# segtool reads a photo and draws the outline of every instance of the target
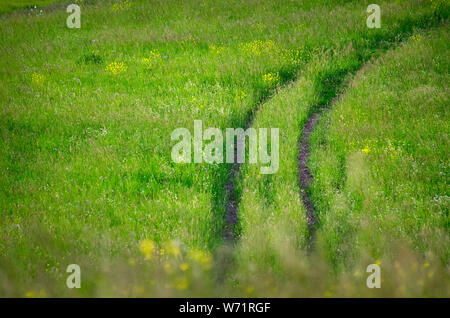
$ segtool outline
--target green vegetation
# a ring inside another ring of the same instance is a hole
[[[308,230],[305,224],[305,211],[300,200],[297,176],[291,173],[297,169],[297,149],[292,149],[310,112],[319,106],[328,105],[345,75],[362,65],[354,58],[346,58],[344,53],[332,60],[322,56],[312,62],[298,81],[278,94],[260,110],[255,121],[256,126],[266,127],[271,122],[287,134],[280,142],[282,169],[273,176],[259,176],[257,166],[248,166],[243,183],[241,213],[242,234],[240,240],[239,268],[238,279],[252,284],[256,277],[264,277],[265,282],[259,282],[257,295],[269,296],[275,292],[283,296],[436,296],[448,294],[448,273],[445,268],[448,263],[448,190],[443,178],[447,170],[448,128],[448,58],[448,33],[446,27],[429,32],[416,34],[385,56],[368,64],[350,83],[348,90],[329,108],[312,137],[312,152],[310,163],[315,181],[309,190],[312,195],[318,221],[314,253],[308,257],[304,252],[310,243]],[[367,264],[381,262],[389,277],[389,291],[371,292],[358,288]],[[339,281],[334,274],[329,276],[330,271],[341,274]],[[275,116],[281,111],[291,116]],[[398,146],[410,146],[406,152]],[[386,139],[385,144],[379,140],[381,135]]]
[[[44,7],[48,6],[55,3],[62,2],[66,2],[68,1],[56,0],[15,0],[13,1],[2,1],[0,4],[0,13],[8,13],[18,9],[29,9],[31,14],[37,14],[41,13],[40,11],[44,9]],[[74,0],[73,3],[79,3],[81,0]]]
[[[342,267],[364,250],[377,258],[392,257],[392,248],[399,239],[425,257],[439,257],[444,264],[449,260],[448,176],[449,119],[449,88],[448,31],[445,27],[431,32],[417,33],[405,44],[368,66],[368,70],[358,74],[345,94],[324,118],[313,140],[314,149],[311,160],[315,181],[312,192],[320,214],[319,243],[331,262]]]
[[[367,1],[295,1],[116,1],[82,1],[81,29],[67,29],[65,22],[68,15],[63,5],[44,8],[42,15],[21,10],[0,16],[0,143],[0,296],[292,296],[448,296],[448,130],[448,34],[446,1],[381,1],[382,29],[366,28]],[[252,127],[280,127],[280,169],[275,175],[259,175],[259,165],[243,165],[236,180],[240,219],[234,231],[238,239],[234,250],[223,252],[227,194],[224,187],[231,177],[231,164],[175,164],[171,158],[171,131],[182,126],[192,131],[194,119],[202,119],[204,127],[245,127],[253,118]],[[310,239],[298,182],[298,141],[308,116],[321,108],[329,108],[313,136],[310,164],[315,180],[310,190],[319,222],[314,253],[305,255]],[[365,266],[378,260],[383,262],[383,289],[371,290],[365,287]],[[65,285],[67,264],[81,265],[83,288],[70,291]],[[394,271],[416,261],[420,268],[407,274],[417,284],[400,289],[405,280]],[[233,260],[226,270],[220,266],[224,257]],[[4,13],[13,7],[7,2],[0,9]],[[337,102],[333,101],[338,93],[344,94]]]

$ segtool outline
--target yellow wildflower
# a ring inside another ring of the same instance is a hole
[[[182,40],[181,38],[180,44],[183,46],[187,46],[189,44],[195,44],[193,45],[197,44],[198,41],[191,35],[187,36],[185,36]]]
[[[25,295],[26,298],[34,298],[36,297],[36,293],[33,289],[32,291],[27,292]]]
[[[301,47],[300,49],[292,50],[287,50],[285,49],[281,50],[281,54],[284,60],[289,64],[297,65],[301,63],[302,61],[308,57],[308,51],[304,48],[306,47]]]
[[[175,241],[170,241],[165,245],[168,254],[174,256],[179,256],[180,254],[180,252],[179,243]]]
[[[160,256],[164,256],[166,252],[164,248],[160,248],[158,252],[159,257]]]
[[[240,91],[242,92],[238,92],[235,96],[235,99],[238,100],[243,100],[248,96],[244,91]]]
[[[366,155],[367,154],[370,152],[370,148],[367,144],[366,147],[362,149],[362,153],[363,151]]]
[[[147,69],[149,69],[153,66],[160,60],[161,60],[161,54],[156,50],[151,50],[149,53],[148,57],[145,57],[141,60]]]
[[[37,298],[42,298],[46,297],[46,291],[43,289],[42,289],[38,291],[32,290],[26,293],[25,296],[27,298],[34,298],[39,297]]]
[[[241,43],[240,45],[240,49],[246,54],[259,56],[263,54],[264,53],[270,53],[277,52],[278,48],[276,44],[271,40],[266,41],[264,42],[260,40],[254,40],[254,41],[246,43]]]
[[[112,7],[112,11],[115,12],[127,10],[131,5],[131,3],[127,0],[120,0],[116,2],[115,2]]]
[[[31,79],[32,83],[38,86],[42,86],[45,80],[45,76],[41,74],[37,73],[33,73]]]
[[[207,270],[211,268],[212,264],[212,258],[210,254],[206,252],[202,251],[198,249],[192,249],[189,251],[189,255],[188,255],[191,260],[195,261],[200,264],[203,268]]]
[[[225,49],[225,47],[224,46],[220,46],[210,45],[209,48],[214,54],[218,55],[222,53]]]
[[[140,245],[140,249],[141,253],[145,256],[146,259],[150,259],[152,256],[155,250],[155,244],[153,241],[146,239],[142,241]]]
[[[422,38],[420,34],[416,35],[412,35],[411,38],[412,41],[420,42]]]
[[[268,73],[263,75],[263,79],[264,83],[268,86],[272,86],[279,82],[279,75],[276,73]]]
[[[105,69],[109,74],[113,75],[117,75],[126,71],[127,67],[126,66],[123,62],[113,62],[109,64],[108,64]]]

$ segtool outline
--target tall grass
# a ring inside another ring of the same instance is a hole
[[[0,295],[32,296],[250,295],[258,292],[252,272],[254,267],[286,276],[286,256],[301,255],[308,237],[296,179],[296,147],[302,124],[316,105],[326,105],[339,89],[342,80],[366,61],[419,30],[441,23],[445,17],[428,1],[380,2],[383,9],[383,27],[378,30],[367,30],[365,23],[367,2],[355,1],[235,1],[82,1],[82,27],[78,30],[65,27],[67,15],[63,6],[47,7],[37,13],[28,9],[0,16],[0,133],[2,137],[0,151],[0,229]],[[226,197],[225,186],[231,169],[230,165],[176,164],[171,161],[171,132],[178,127],[193,129],[193,119],[202,119],[204,127],[245,127],[252,113],[255,127],[280,127],[280,170],[274,176],[264,177],[255,174],[256,166],[243,167],[238,186],[240,201],[240,222],[235,230],[240,239],[236,252],[236,263],[227,277],[230,286],[217,286],[216,276],[224,274],[214,267],[213,256],[221,252]],[[83,288],[78,291],[65,288],[65,266],[78,263],[83,271]],[[270,290],[271,295],[289,295],[299,290],[274,275],[278,290]],[[304,267],[292,261],[289,269],[303,277]],[[325,290],[335,278],[322,281]],[[278,81],[267,83],[267,73]]]
[[[329,261],[343,269],[352,259],[357,259],[363,250],[377,258],[395,258],[391,248],[400,240],[424,258],[438,258],[443,266],[448,266],[449,255],[448,244],[448,180],[446,176],[448,146],[448,88],[448,33],[446,27],[434,31],[417,33],[405,45],[366,67],[371,70],[363,72],[354,79],[348,91],[337,104],[324,118],[313,140],[314,149],[311,159],[311,166],[315,179],[311,192],[319,211],[319,245]]]

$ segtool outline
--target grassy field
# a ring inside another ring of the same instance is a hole
[[[382,11],[382,28],[373,30],[366,27],[368,1],[299,1],[86,1],[81,1],[81,29],[66,28],[66,1],[42,1],[4,2],[0,7],[0,145],[0,296],[36,297],[173,296],[449,296],[448,105],[449,60],[448,1],[378,1]],[[280,168],[274,175],[260,175],[260,164],[242,164],[236,177],[230,164],[176,164],[171,157],[171,131],[182,126],[193,132],[194,119],[202,119],[204,127],[276,127],[280,129]],[[309,115],[322,109],[321,117],[312,137],[309,165],[315,180],[308,189],[301,189],[298,179],[298,142]],[[231,228],[237,241],[232,246],[223,239],[228,198],[226,183],[235,183],[239,222]],[[367,289],[365,267],[372,263],[382,264],[382,289]],[[307,227],[301,191],[307,191],[313,200],[317,222],[315,235]],[[75,263],[82,268],[82,289],[66,288],[66,266]]]
[[[21,10],[28,9],[30,14],[40,14],[44,8],[57,3],[66,2],[62,0],[24,0],[17,0],[13,1],[5,0],[0,3],[0,13],[8,13],[12,12],[16,10]],[[78,0],[72,2],[76,3],[81,2]]]

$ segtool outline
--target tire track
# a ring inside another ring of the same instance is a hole
[[[333,105],[347,85],[344,81],[346,77],[352,76],[363,68],[370,60],[372,56],[360,53],[360,56],[355,56],[355,63],[335,67],[338,62],[342,62],[342,60],[331,61],[325,69],[329,69],[315,78],[318,82],[317,92],[319,96],[319,100],[304,124],[302,133],[298,143],[298,179],[302,201],[306,211],[306,222],[309,234],[306,249],[308,255],[314,251],[318,218],[309,190],[314,178],[308,165],[310,160],[311,148],[310,138],[316,127],[320,117],[328,106]],[[224,248],[220,254],[218,259],[219,271],[219,281],[223,282],[226,274],[230,269],[233,264],[233,253],[235,244],[238,240],[238,236],[235,229],[239,222],[238,211],[239,199],[239,195],[236,190],[236,186],[240,173],[241,163],[237,163],[237,141],[235,141],[234,154],[234,162],[229,172],[228,178],[225,184],[225,225],[223,230]],[[378,43],[370,48],[379,52],[385,52],[401,44],[407,37],[397,39],[397,35],[387,47],[383,47]],[[274,96],[267,96],[260,101],[259,106],[251,111],[246,124],[246,129],[252,125],[254,115],[261,109],[265,102]],[[406,29],[399,33],[403,36],[408,33]]]
[[[306,221],[308,232],[306,251],[308,255],[314,251],[316,235],[316,229],[318,221],[317,214],[315,210],[314,203],[309,192],[309,188],[314,179],[310,169],[308,166],[311,153],[311,148],[310,138],[316,127],[319,119],[325,109],[331,108],[335,103],[340,95],[347,86],[346,78],[352,76],[366,65],[366,61],[360,61],[360,63],[341,68],[332,68],[322,75],[320,82],[320,86],[318,89],[319,97],[319,101],[316,106],[312,108],[313,112],[307,119],[303,127],[303,131],[298,144],[298,180],[300,188],[300,192],[303,204],[306,210]]]
[[[315,233],[315,226],[317,222],[317,219],[314,213],[314,206],[307,190],[313,178],[313,176],[307,164],[310,157],[310,137],[314,129],[317,125],[317,121],[321,113],[317,112],[311,115],[306,122],[303,129],[303,133],[300,139],[299,144],[298,166],[299,168],[298,175],[301,192],[302,201],[306,210],[306,221],[309,232],[308,251],[312,250]]]
[[[239,196],[236,190],[236,186],[240,172],[240,168],[245,163],[237,163],[237,153],[238,141],[236,136],[234,143],[233,163],[229,171],[228,178],[225,184],[225,196],[226,200],[225,205],[225,222],[222,234],[224,242],[223,246],[217,251],[216,274],[217,279],[220,284],[224,283],[227,273],[229,273],[234,264],[234,257],[233,259],[234,248],[238,240],[236,230],[239,220],[238,216]],[[245,130],[252,126],[254,115],[257,110],[264,104],[265,100],[264,98],[255,110],[251,111],[247,118],[248,118],[245,126]],[[245,146],[245,144],[240,146]]]
[[[237,143],[235,140],[234,149],[234,161],[230,170],[230,175],[228,180],[225,186],[226,199],[225,214],[225,226],[223,236],[226,243],[232,245],[236,244],[237,238],[234,229],[238,222],[238,201],[235,186],[240,169],[241,164],[237,163]]]
[[[225,185],[226,200],[225,211],[225,226],[223,234],[224,239],[227,244],[234,246],[237,241],[237,236],[235,232],[235,227],[238,223],[238,194],[236,191],[236,183],[237,183],[241,165],[245,163],[237,163],[238,143],[237,136],[234,142],[234,158],[232,166],[230,170],[229,178]],[[250,114],[247,121],[245,126],[245,130],[252,126],[254,116],[255,112],[259,110],[263,105],[265,101],[263,101],[257,109]],[[239,145],[239,147],[245,147],[245,142],[243,145]]]

